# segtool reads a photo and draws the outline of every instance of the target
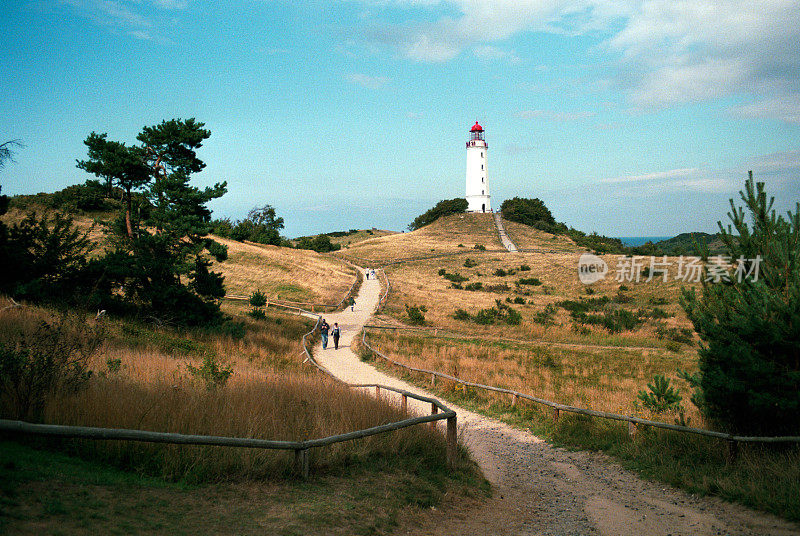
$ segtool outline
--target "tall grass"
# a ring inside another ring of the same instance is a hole
[[[149,330],[140,324],[109,322],[107,343],[89,359],[88,367],[93,373],[83,389],[49,393],[42,419],[46,423],[133,429],[190,434],[228,436],[292,441],[330,436],[404,419],[398,408],[301,368],[298,331],[309,329],[306,321],[290,317],[272,317],[266,327],[253,320],[242,339],[203,332],[186,333],[167,329]],[[86,457],[105,460],[128,469],[172,479],[190,481],[282,477],[292,470],[293,452],[232,448],[166,445],[116,441],[48,441]],[[445,458],[444,437],[419,425],[387,435],[381,435],[313,450],[310,461],[315,472],[377,456],[407,456],[419,459],[415,463],[443,466]],[[12,342],[14,333],[31,329],[53,313],[43,309],[24,307],[0,310],[0,345]],[[191,376],[187,364],[197,365],[210,354],[235,371],[224,387],[209,389],[204,381]],[[8,415],[8,407],[2,406],[0,414],[5,419]]]

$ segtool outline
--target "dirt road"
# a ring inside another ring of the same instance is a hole
[[[476,535],[607,535],[611,536],[682,535],[800,535],[800,527],[771,516],[713,498],[698,498],[662,484],[645,481],[602,454],[568,451],[553,447],[533,435],[445,402],[458,413],[460,439],[466,444],[495,490],[494,497],[487,503],[476,507],[458,508],[443,516],[433,513],[407,534]],[[342,329],[340,350],[317,348],[317,361],[339,378],[350,383],[380,383],[431,396],[428,392],[384,374],[358,359],[350,349],[352,339],[371,316],[377,306],[380,288],[377,280],[365,280],[356,302],[355,309],[325,316],[329,323],[338,322]],[[420,414],[430,410],[426,407],[416,407]]]

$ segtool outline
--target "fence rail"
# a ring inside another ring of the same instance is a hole
[[[512,399],[512,405],[516,405],[519,398],[552,408],[553,412],[553,420],[558,421],[560,411],[619,421],[629,422],[629,433],[634,436],[636,432],[635,426],[647,426],[721,439],[728,441],[729,454],[735,457],[736,443],[800,443],[800,436],[761,437],[757,436],[743,436],[672,424],[613,413],[587,409],[561,404],[509,389],[486,385],[468,381],[437,371],[417,368],[398,362],[379,352],[366,341],[367,329],[362,330],[362,341],[365,347],[378,356],[394,365],[407,370],[431,376],[432,385],[435,385],[436,378],[448,380],[463,386],[511,395]]]
[[[446,455],[448,467],[453,467],[457,459],[457,414],[438,400],[388,386],[377,384],[347,384],[351,388],[375,388],[376,397],[380,397],[381,390],[393,392],[401,395],[401,411],[407,413],[408,398],[431,404],[431,414],[409,418],[368,428],[322,438],[299,441],[282,441],[253,438],[181,434],[129,429],[119,429],[30,423],[24,421],[0,419],[0,432],[79,439],[132,441],[157,443],[285,450],[294,450],[296,471],[305,479],[309,476],[309,450],[343,442],[391,432],[416,425],[435,422],[441,420],[447,420],[447,446]],[[298,307],[274,304],[294,310],[299,314],[316,317],[317,321],[311,331],[303,335],[301,343],[308,361],[328,375],[341,382],[315,360],[308,349],[307,340],[319,327],[323,317]],[[355,282],[348,293],[354,289]]]

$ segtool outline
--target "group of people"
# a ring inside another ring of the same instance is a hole
[[[374,269],[370,269],[365,272],[365,276],[368,281],[370,278],[375,279],[375,273]]]
[[[332,329],[324,318],[320,326],[320,331],[322,338],[322,347],[324,351],[327,348],[329,336],[329,334],[332,335],[335,349],[338,350],[338,348],[341,331],[336,321]]]

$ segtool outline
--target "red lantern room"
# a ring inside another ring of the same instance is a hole
[[[474,125],[470,131],[470,141],[477,140],[484,140],[484,130],[477,120]]]

